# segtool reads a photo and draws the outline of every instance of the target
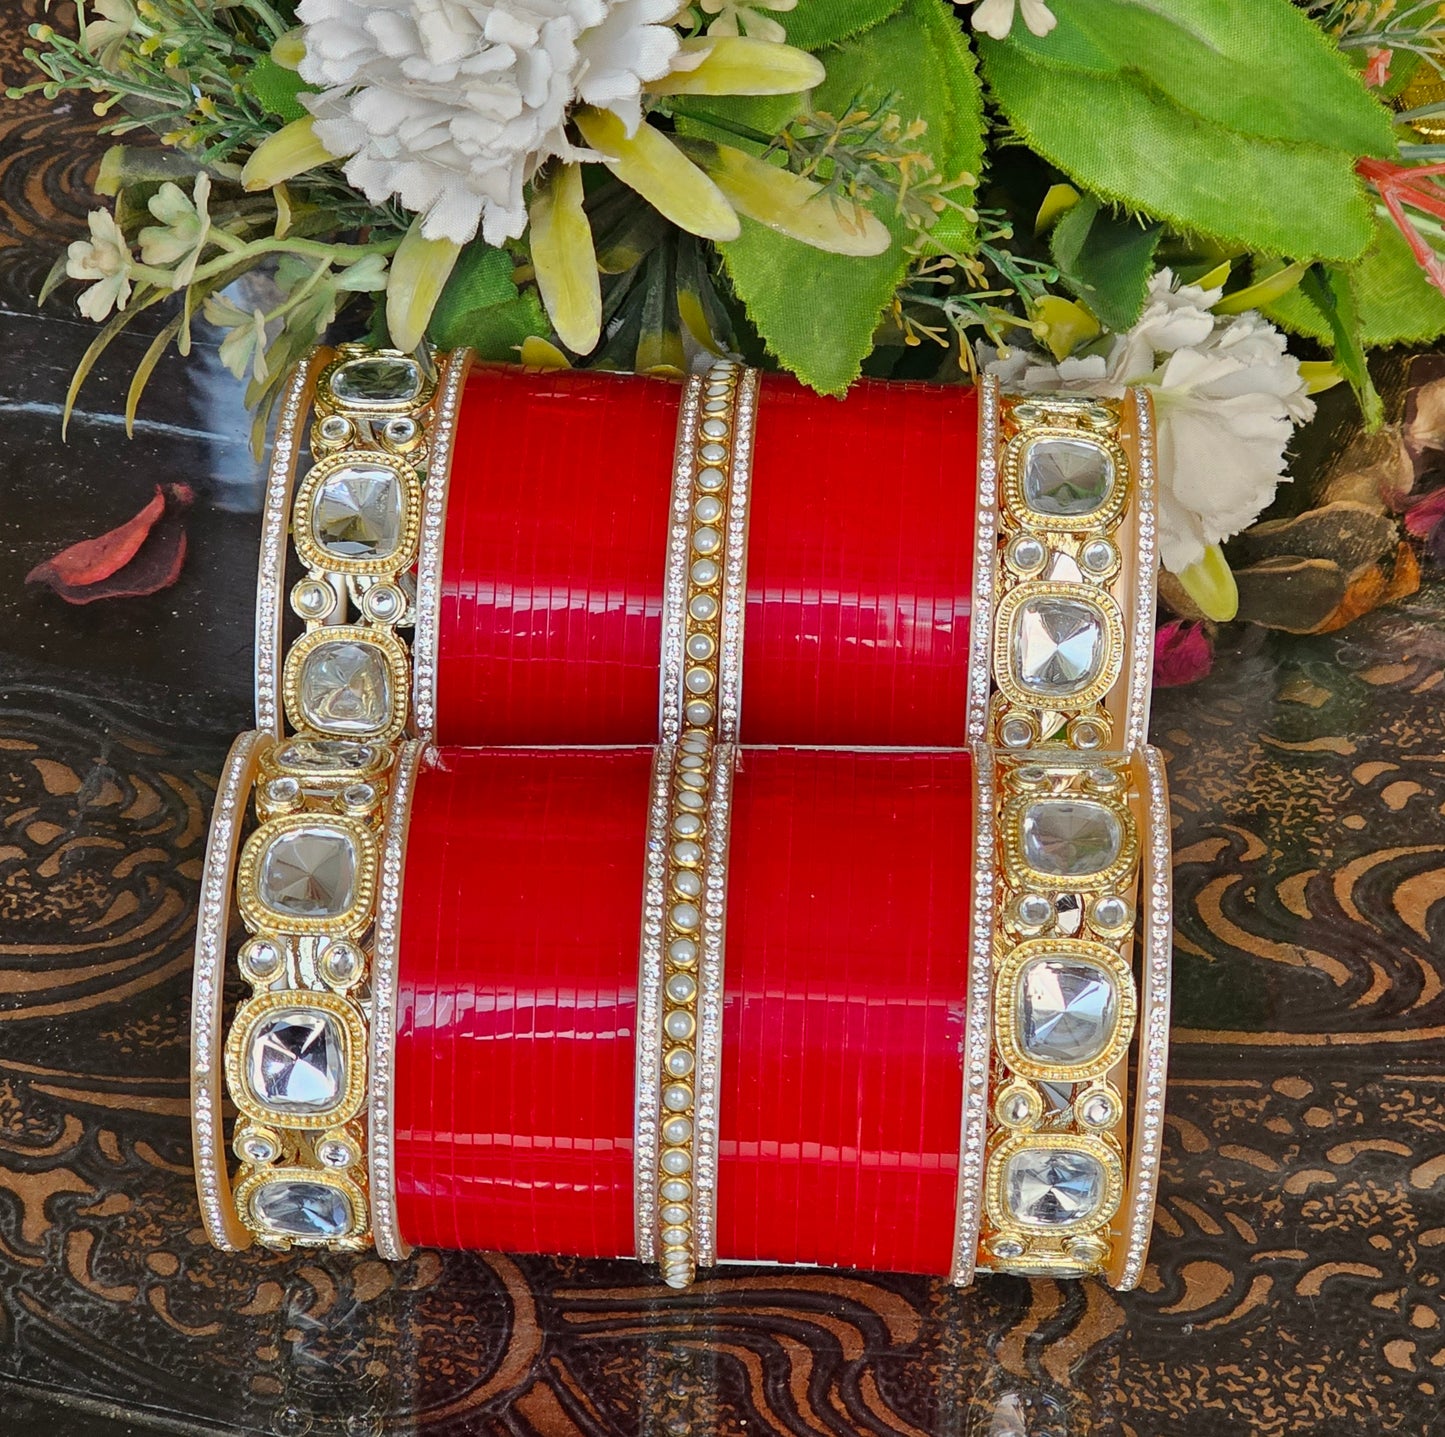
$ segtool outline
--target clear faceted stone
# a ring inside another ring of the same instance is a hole
[[[1036,441],[1029,448],[1023,475],[1024,501],[1037,513],[1057,517],[1084,516],[1095,512],[1107,502],[1114,478],[1112,462],[1106,450],[1096,443],[1082,438],[1049,438]]]
[[[246,1073],[248,1085],[256,1100],[275,1112],[291,1115],[321,1114],[335,1108],[343,1097],[347,1062],[345,1035],[334,1014],[300,1007],[271,1013],[259,1023],[252,1035]]]
[[[1034,871],[1057,878],[1083,878],[1106,870],[1118,859],[1123,843],[1123,827],[1117,814],[1103,804],[1087,799],[1050,798],[1033,801],[1024,811],[1021,828],[1022,858]]]
[[[363,769],[373,762],[375,752],[370,746],[341,740],[313,739],[297,739],[288,744],[278,755],[279,761],[288,767],[311,772],[330,772],[342,769]]]
[[[1041,958],[1026,965],[1018,980],[1017,1017],[1020,1045],[1026,1056],[1036,1062],[1074,1065],[1091,1061],[1106,1048],[1117,1024],[1118,994],[1114,976],[1097,964],[1080,958]]]
[[[286,831],[271,840],[262,856],[258,877],[260,900],[273,912],[283,916],[312,919],[335,917],[351,909],[355,896],[357,856],[351,836],[343,831],[320,824]]]
[[[1099,674],[1105,658],[1105,622],[1101,609],[1087,601],[1055,597],[1038,597],[1025,601],[1016,613],[1013,626],[1012,651],[1016,680],[1028,692],[1049,698],[1063,698],[1087,687]]]
[[[397,550],[401,538],[403,515],[403,496],[400,481],[391,468],[357,461],[335,471],[324,480],[315,495],[312,508],[312,531],[316,544],[328,554],[343,560],[369,560],[386,558]]]
[[[352,640],[335,640],[319,644],[306,657],[299,684],[300,707],[307,721],[320,729],[364,734],[385,727],[390,715],[391,701],[390,676],[384,653],[374,645]]]
[[[1092,1154],[1068,1149],[1027,1149],[1008,1158],[1004,1174],[1004,1198],[1015,1220],[1024,1225],[1043,1228],[1062,1226],[1087,1219],[1099,1209],[1105,1195],[1106,1177],[1102,1164]]]
[[[290,1238],[306,1241],[319,1241],[345,1236],[352,1224],[351,1206],[344,1193],[326,1184],[307,1180],[285,1179],[265,1183],[254,1194],[251,1205],[255,1215],[266,1228]]]
[[[403,403],[412,401],[420,394],[423,382],[420,366],[412,359],[394,356],[368,356],[344,363],[331,376],[330,387],[337,400],[348,404]]]

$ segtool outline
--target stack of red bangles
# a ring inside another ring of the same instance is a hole
[[[345,345],[313,354],[284,391],[266,497],[257,616],[257,729],[238,738],[221,777],[203,880],[195,965],[193,1115],[198,1188],[208,1233],[220,1248],[318,1246],[403,1258],[414,1245],[642,1259],[678,1288],[716,1262],[763,1261],[922,1272],[968,1283],[976,1270],[1138,1282],[1147,1248],[1160,1162],[1171,955],[1169,822],[1162,764],[1146,742],[1155,608],[1156,488],[1148,401],[862,381],[840,402],[723,360],[684,381],[568,371],[539,373]],[[234,962],[247,995],[230,1014],[222,998]]]

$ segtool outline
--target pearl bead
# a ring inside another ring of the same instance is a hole
[[[680,1116],[667,1120],[662,1127],[663,1140],[671,1144],[684,1144],[692,1138],[693,1126],[691,1120],[685,1117]]]
[[[679,903],[672,906],[669,916],[670,922],[676,927],[685,931],[691,931],[698,928],[700,921],[700,913],[696,905],[691,903]]]
[[[696,480],[697,487],[707,491],[715,491],[722,488],[726,482],[726,476],[723,470],[711,466],[699,471]]]
[[[678,746],[685,752],[696,754],[707,754],[711,747],[711,741],[706,734],[693,732],[683,734]]]
[[[698,754],[690,753],[685,753],[683,757],[679,760],[678,767],[685,772],[692,773],[706,769],[707,765],[706,759]]]
[[[691,1087],[684,1083],[675,1083],[663,1088],[663,1105],[671,1112],[683,1112],[693,1104],[693,1092]]]
[[[694,549],[700,554],[707,555],[715,553],[721,545],[721,535],[717,529],[709,526],[698,528],[693,534],[692,543]]]
[[[710,586],[716,582],[720,572],[718,564],[713,559],[701,559],[693,563],[691,570],[692,581],[700,586]]]
[[[687,703],[685,710],[685,715],[690,723],[701,725],[711,723],[713,716],[713,708],[711,704],[705,701],[700,700]]]
[[[686,1077],[693,1071],[694,1063],[694,1057],[690,1050],[683,1048],[677,1048],[669,1051],[665,1058],[664,1065],[669,1076],[680,1078]]]
[[[675,1225],[688,1222],[691,1215],[690,1210],[686,1205],[670,1203],[662,1207],[659,1214],[662,1222],[669,1225]]]
[[[686,1228],[674,1226],[662,1229],[661,1241],[668,1246],[682,1246],[688,1242],[689,1234]]]
[[[700,794],[683,788],[676,796],[677,806],[681,809],[700,813],[705,808],[705,800]]]
[[[673,1010],[668,1013],[664,1022],[664,1029],[668,1036],[679,1042],[689,1040],[695,1031],[695,1021],[688,1012],[681,1010]]]
[[[727,454],[726,446],[716,443],[707,443],[702,445],[699,453],[702,460],[709,465],[721,464],[726,458]]]
[[[673,881],[673,888],[680,894],[686,897],[693,898],[700,896],[702,885],[700,876],[692,870],[683,870],[675,874]]]
[[[723,439],[728,435],[729,426],[725,421],[715,418],[711,418],[703,421],[701,428],[703,435],[710,439]]]
[[[695,814],[683,813],[675,817],[672,826],[674,833],[682,837],[694,836],[701,832],[703,825],[701,820]]]
[[[701,861],[702,855],[702,849],[700,845],[690,840],[673,844],[672,855],[675,862],[686,865],[693,865]]]
[[[686,789],[700,791],[705,789],[707,781],[705,773],[690,771],[685,771],[677,774],[677,781]]]
[[[708,414],[724,414],[730,407],[730,401],[723,395],[716,395],[709,398],[704,407],[704,412]],[[722,387],[726,390],[726,386]]]
[[[714,685],[714,676],[709,669],[698,667],[689,670],[685,677],[685,685],[689,692],[696,695],[702,695],[708,693]]]
[[[691,617],[698,622],[709,622],[716,618],[719,610],[718,601],[710,594],[698,594],[690,601],[688,610]]]
[[[698,955],[698,949],[695,939],[680,937],[670,942],[668,950],[668,957],[674,965],[684,967],[692,966],[696,962]]]
[[[687,640],[686,649],[688,656],[694,660],[703,661],[711,659],[716,651],[716,644],[710,636],[704,633],[694,633]]]
[[[662,1197],[670,1201],[685,1202],[691,1197],[691,1187],[689,1182],[679,1179],[670,1179],[662,1183],[660,1187],[660,1193]]]
[[[661,1156],[660,1165],[663,1171],[671,1176],[680,1176],[690,1171],[691,1165],[691,1156],[685,1149],[671,1148],[664,1151]]]
[[[688,974],[674,974],[667,980],[665,991],[668,998],[675,1003],[683,1004],[690,1003],[697,994],[697,982]]]

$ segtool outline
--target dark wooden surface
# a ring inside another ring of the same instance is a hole
[[[186,1078],[190,918],[214,777],[231,734],[247,722],[258,486],[235,388],[211,357],[161,366],[133,442],[115,421],[139,342],[121,342],[86,393],[68,445],[59,443],[57,406],[91,330],[57,301],[41,316],[29,298],[57,248],[79,231],[96,147],[85,110],[10,104],[0,114],[0,1209],[0,1432],[81,1437],[153,1432],[388,1437],[392,1434],[926,1434],[931,1437],[1188,1437],[1445,1433],[1445,818],[1445,587],[1432,579],[1417,597],[1328,639],[1245,639],[1201,686],[1159,695],[1154,734],[1170,760],[1178,856],[1177,1020],[1160,1220],[1143,1291],[1121,1298],[1099,1284],[987,1279],[963,1294],[915,1277],[733,1270],[681,1297],[661,1297],[634,1266],[424,1252],[394,1270],[374,1260],[215,1254],[201,1233],[190,1176]],[[152,598],[73,609],[21,582],[47,552],[133,513],[161,477],[197,485],[190,558],[179,586]],[[16,75],[21,28],[40,0],[10,1],[0,51],[7,78]]]

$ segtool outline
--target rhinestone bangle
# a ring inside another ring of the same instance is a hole
[[[206,1226],[215,1245],[235,1249],[255,1240],[280,1250],[296,1245],[355,1250],[371,1244],[371,1184],[368,1177],[370,1073],[370,1021],[377,1001],[392,998],[377,986],[376,963],[393,966],[405,814],[388,806],[404,805],[418,746],[408,744],[400,757],[386,745],[304,737],[277,740],[258,731],[238,739],[224,773],[206,856],[195,982],[193,1122],[197,1138],[197,1178]],[[247,934],[236,957],[248,989],[220,1045],[222,972],[233,867],[236,903]],[[240,1164],[234,1188],[227,1174],[219,1112],[220,1071],[238,1113],[230,1145]],[[243,811],[253,790],[258,825],[237,852]],[[385,1210],[394,1233],[390,1185]]]
[[[1161,765],[1151,749],[1129,757],[1043,749],[995,756],[981,835],[975,902],[974,959],[967,1054],[984,1012],[992,1031],[986,1068],[971,1060],[967,1069],[955,1281],[968,1282],[973,1270],[1062,1277],[1108,1272],[1119,1285],[1136,1282],[1147,1240],[1157,1173],[1167,1031],[1169,844]],[[1125,1128],[1129,1051],[1138,1028],[1140,1084],[1150,1095],[1135,1117],[1133,1172],[1126,1187]],[[1140,926],[1145,995],[1142,1019],[1132,960]],[[1143,877],[1143,925],[1135,921]]]
[[[1119,401],[1061,395],[1005,396],[991,377],[982,384],[975,593],[967,730],[970,741],[985,738],[1013,751],[1057,743],[1083,751],[1131,751],[1146,741],[1152,660],[1157,558],[1157,500],[1150,403],[1142,389]]]
[[[348,344],[336,351],[318,350],[293,376],[285,393],[266,501],[257,620],[257,726],[279,735],[285,724],[300,735],[386,743],[418,729],[429,731],[434,715],[436,604],[443,514],[460,391],[471,357],[465,350],[441,357],[436,375],[424,357]],[[306,572],[290,591],[290,606],[306,628],[282,659],[280,594],[285,564],[284,519],[289,502],[292,545]],[[312,463],[289,499],[296,457],[298,421],[314,389],[309,445]],[[416,626],[422,645],[414,705],[412,655],[401,633]]]

